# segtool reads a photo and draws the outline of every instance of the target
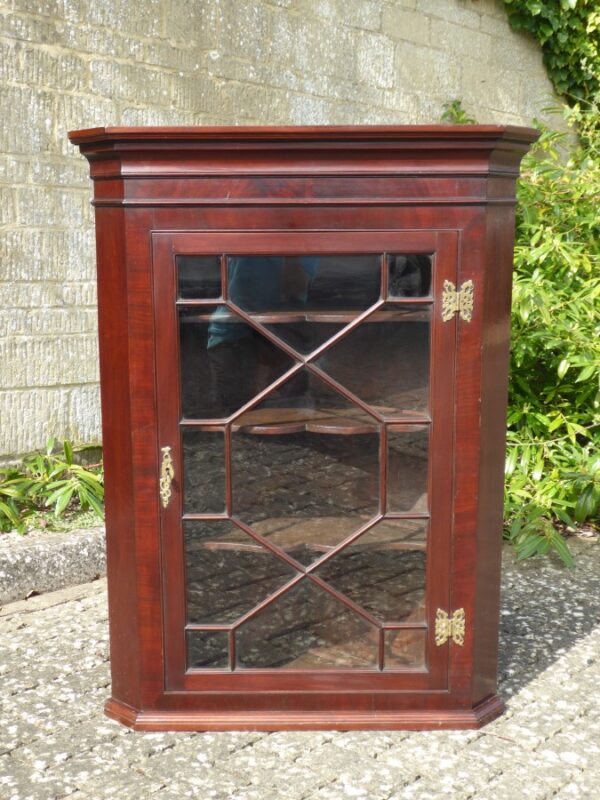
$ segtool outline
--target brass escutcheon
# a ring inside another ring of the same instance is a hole
[[[160,485],[160,495],[163,508],[167,508],[171,497],[172,491],[171,487],[175,474],[172,458],[170,453],[171,447],[161,447],[162,457],[159,487]]]

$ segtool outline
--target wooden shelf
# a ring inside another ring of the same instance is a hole
[[[359,409],[261,408],[243,413],[232,425],[232,431],[261,435],[278,435],[305,432],[335,435],[350,435],[378,433],[380,423]],[[406,431],[416,431],[428,422],[424,417],[413,423],[410,419],[400,423]],[[374,406],[374,410],[384,415],[393,413],[396,409]]]
[[[247,315],[255,322],[265,324],[290,324],[307,322],[337,324],[350,322],[356,319],[363,311],[301,311],[258,313],[251,313]],[[399,321],[430,321],[430,315],[429,308],[422,309],[377,311],[368,316],[361,324],[368,323]],[[247,324],[244,319],[233,313],[216,315],[212,312],[187,315],[181,318],[182,323],[187,324],[205,321],[212,321],[220,323]]]
[[[255,523],[251,526],[255,532],[267,538],[269,542],[293,554],[293,548],[303,547],[315,551],[315,559],[320,554],[329,552],[349,535],[348,519],[337,517],[305,518],[290,517],[270,518]],[[427,547],[426,541],[420,536],[423,520],[402,520],[404,530],[399,530],[395,524],[398,520],[384,520],[351,544],[352,552],[362,552],[378,550],[396,550],[425,551]],[[227,541],[214,541],[198,543],[197,549],[224,551],[230,550],[269,554],[265,548],[242,531],[234,531]],[[357,528],[363,523],[357,520]]]

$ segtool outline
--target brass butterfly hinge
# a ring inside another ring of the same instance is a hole
[[[457,290],[455,285],[451,281],[445,280],[443,285],[442,302],[442,321],[449,321],[455,313],[458,313],[461,319],[467,321],[471,321],[474,301],[474,285],[471,279],[462,284],[461,288]]]
[[[172,458],[170,453],[171,447],[161,447],[162,456],[159,486],[161,499],[163,508],[167,508],[171,497],[172,491],[171,487],[175,474]]]
[[[439,646],[445,643],[450,639],[456,644],[461,646],[464,644],[465,630],[465,613],[463,607],[454,611],[451,616],[441,609],[437,609],[435,624],[435,643]]]

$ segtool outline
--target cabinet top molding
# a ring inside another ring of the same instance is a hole
[[[105,127],[69,132],[69,137],[90,163],[90,174],[96,185],[94,205],[128,206],[155,205],[253,204],[277,196],[276,203],[357,203],[363,197],[367,203],[424,202],[447,204],[473,202],[514,203],[514,183],[522,157],[540,132],[524,127],[489,125],[465,125],[393,126],[225,127]],[[250,180],[256,178],[289,178],[284,194],[273,185]],[[487,187],[486,179],[495,176],[508,180],[505,186]],[[378,179],[377,185],[360,184],[355,178]],[[248,182],[230,183],[233,176]],[[480,178],[480,186],[467,181]],[[212,181],[211,188],[202,179]],[[434,184],[427,178],[440,179]]]
[[[466,144],[488,146],[502,142],[520,145],[524,149],[539,137],[537,129],[516,126],[484,125],[436,125],[332,126],[237,126],[209,127],[190,126],[182,127],[169,126],[147,127],[101,127],[72,131],[68,133],[71,143],[81,146],[100,143],[155,144],[166,145],[185,142],[200,145],[238,145],[242,143],[269,146],[288,143],[346,147],[353,144],[365,144],[395,146],[458,147]]]

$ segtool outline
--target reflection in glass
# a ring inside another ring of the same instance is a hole
[[[225,306],[203,306],[199,308],[180,309],[181,392],[183,416],[187,418],[216,419],[225,417],[237,410],[284,373],[294,364],[293,360]]]
[[[304,579],[270,604],[255,617],[242,624],[236,632],[236,649],[238,665],[242,667],[267,668],[273,667],[299,669],[356,668],[376,668],[378,651],[378,630],[323,589],[308,579]]]
[[[426,297],[430,295],[431,289],[432,267],[432,256],[428,255],[415,254],[411,255],[388,255],[388,288],[390,297]]]
[[[318,321],[314,320],[318,312],[311,313],[307,312],[298,313],[290,312],[285,312],[281,315],[281,319],[276,322],[265,323],[266,327],[276,336],[293,348],[302,355],[307,355],[325,343],[346,326],[347,321],[335,322],[327,322],[322,319]],[[336,320],[340,315],[334,312],[327,315],[327,319]]]
[[[350,402],[337,391],[329,387],[321,378],[306,369],[302,369],[282,384],[261,402],[235,419],[232,429],[254,434],[294,433],[305,432],[345,435],[364,433],[377,433],[379,424],[377,419],[366,412],[360,407]]]
[[[380,504],[380,423],[304,366],[275,390],[231,422],[231,492],[234,515],[306,567],[374,518]],[[306,576],[236,628],[236,661],[239,668],[330,669],[378,669],[379,630],[317,583],[321,579],[382,623],[424,622],[427,520],[385,518],[316,570],[314,579]],[[180,305],[181,402],[184,419],[223,420],[241,409],[298,363],[221,301],[220,257],[178,256],[177,265],[179,300],[208,299],[211,305]],[[304,357],[314,351],[381,298],[381,255],[253,256],[227,257],[227,299]],[[388,420],[428,413],[429,393],[431,304],[388,302],[316,359],[317,366]],[[205,626],[234,624],[278,591],[299,573],[230,521],[183,521],[187,623]],[[222,515],[226,505],[224,431],[183,425],[182,438],[184,512]],[[388,425],[387,472],[387,512],[427,512],[429,425]],[[430,298],[432,256],[388,255],[389,298]],[[227,631],[186,631],[187,657],[189,667],[229,669]],[[384,631],[385,670],[425,666],[425,631]]]
[[[397,669],[418,668],[424,669],[426,664],[425,656],[426,652],[426,630],[393,630],[384,632],[384,671]]]
[[[189,513],[219,514],[225,512],[225,475],[224,452],[224,433],[220,431],[212,432],[183,428],[182,433],[183,461],[184,512]]]
[[[269,312],[303,310],[364,310],[380,298],[380,255],[278,255],[274,256],[232,256],[228,258],[228,285],[229,299],[245,311],[252,312]]]
[[[386,304],[382,310],[375,312],[317,359],[315,363],[329,375],[364,401],[375,407],[386,416],[392,417],[412,412],[427,412],[429,400],[430,322],[430,307]]]
[[[428,472],[429,426],[415,426],[416,430],[406,430],[399,426],[389,426],[388,431],[388,477],[387,498],[388,512],[428,512],[427,488]]]
[[[316,570],[316,574],[354,602],[383,622],[424,621],[424,601],[426,554],[423,550],[410,550],[405,538],[408,532],[402,528],[403,519],[400,523],[400,530],[395,530],[395,521],[389,521],[373,527]],[[425,527],[425,521],[420,521],[421,529]],[[413,529],[412,536],[418,532]]]
[[[390,550],[399,550],[403,549],[416,550],[425,550],[429,524],[427,519],[384,519],[379,522],[368,532],[371,537],[363,544],[375,547],[385,547]]]
[[[256,606],[297,574],[293,568],[264,548],[247,534],[228,521],[195,521],[184,523],[187,610],[188,622],[198,624],[217,623],[221,624],[233,622]]]
[[[179,299],[204,299],[219,298],[221,294],[221,283],[220,260],[219,256],[194,256],[177,256],[178,294]]]
[[[379,433],[350,435],[328,435],[305,432],[267,435],[257,435],[239,431],[232,433],[232,481],[234,514],[304,564],[310,563],[363,524],[377,512],[379,484],[378,459]]]
[[[194,631],[186,631],[187,661],[188,668],[228,669],[228,633],[224,631]]]

